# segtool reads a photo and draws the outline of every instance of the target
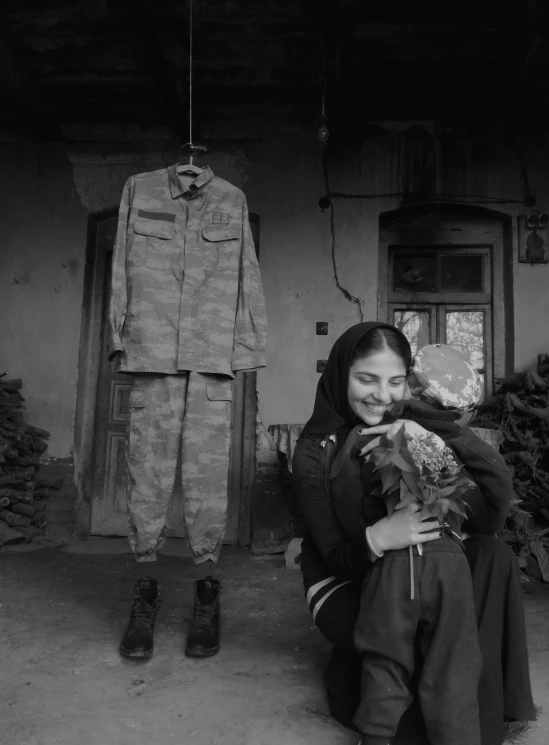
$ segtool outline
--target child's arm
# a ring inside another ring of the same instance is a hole
[[[462,461],[467,472],[478,487],[463,496],[464,500],[472,507],[464,525],[466,531],[492,534],[501,531],[509,511],[513,493],[513,486],[510,472],[505,462],[497,450],[477,436],[473,431],[465,426],[457,436],[448,442],[458,457]]]

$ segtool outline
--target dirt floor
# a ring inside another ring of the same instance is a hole
[[[329,647],[312,624],[303,599],[300,572],[286,569],[282,558],[261,559],[244,550],[226,548],[218,565],[194,566],[188,558],[164,554],[148,571],[163,583],[163,602],[157,624],[154,658],[144,664],[122,660],[117,648],[128,619],[134,578],[140,576],[124,542],[104,540],[64,546],[46,546],[36,550],[15,546],[0,551],[0,633],[4,644],[0,680],[0,743],[7,745],[209,745],[356,745],[358,737],[329,719],[321,680]],[[222,648],[218,656],[204,660],[187,659],[182,652],[192,611],[192,581],[211,572],[222,579]],[[535,698],[540,706],[549,702],[549,592],[544,590],[525,594]],[[521,742],[525,745],[549,745],[549,718],[546,710]]]

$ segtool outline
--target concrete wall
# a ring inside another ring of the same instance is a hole
[[[29,420],[53,432],[48,455],[60,458],[70,457],[72,445],[87,215],[116,207],[127,176],[173,161],[174,153],[151,146],[139,152],[102,155],[51,148],[34,149],[11,145],[3,148],[0,181],[2,208],[0,231],[0,371],[24,378]],[[330,212],[319,209],[318,200],[326,191],[321,147],[310,132],[289,131],[283,135],[267,135],[238,144],[213,140],[207,159],[216,173],[245,189],[251,211],[261,215],[261,261],[269,318],[268,367],[258,375],[259,408],[263,424],[304,422],[311,412],[317,380],[316,360],[326,358],[335,339],[346,327],[360,320],[358,304],[350,302],[335,286],[333,276]],[[493,138],[475,142],[442,136],[433,141],[428,124],[408,133],[405,126],[387,127],[388,133],[339,146],[332,142],[328,165],[331,191],[381,195],[421,188],[426,178],[439,195],[474,194],[481,207],[487,196],[520,201],[525,193],[517,151],[512,143],[500,144]],[[380,213],[400,207],[401,197],[384,196],[371,199],[335,201],[336,259],[340,283],[359,300],[365,321],[377,315],[378,228]],[[516,223],[513,219],[514,328],[516,369],[532,365],[539,351],[549,351],[547,320],[549,313],[549,265],[518,264]],[[541,210],[549,213],[549,183],[544,175],[549,152],[547,137],[523,142],[524,157],[531,189]],[[514,217],[526,211],[521,204],[484,204]],[[315,336],[315,322],[328,321],[329,336]]]

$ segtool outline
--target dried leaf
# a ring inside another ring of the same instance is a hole
[[[515,393],[510,393],[509,395],[509,399],[513,409],[516,409],[521,411],[525,411],[526,409],[525,405],[522,402]]]
[[[537,539],[530,542],[530,547],[531,551],[538,563],[543,581],[549,583],[549,556],[541,540]]]
[[[541,389],[545,389],[547,388],[547,384],[535,370],[530,373],[532,381],[536,387],[543,388]]]

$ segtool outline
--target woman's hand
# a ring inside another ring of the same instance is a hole
[[[395,510],[391,515],[375,523],[370,529],[370,537],[375,548],[380,552],[404,548],[409,546],[434,540],[441,537],[441,525],[436,519],[425,520],[428,516],[418,504],[413,504],[403,508]]]
[[[440,448],[444,448],[445,444],[443,440],[435,434],[427,430],[423,427],[415,422],[409,420],[399,419],[394,422],[389,424],[382,424],[367,428],[358,432],[361,434],[369,435],[376,434],[380,435],[362,448],[359,455],[366,455],[372,450],[380,444],[381,435],[386,434],[389,438],[393,438],[396,433],[403,427],[406,434],[411,436],[424,435],[430,435],[438,440]]]

